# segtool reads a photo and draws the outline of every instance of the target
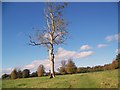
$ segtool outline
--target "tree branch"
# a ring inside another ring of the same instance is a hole
[[[61,34],[57,34],[53,39],[54,40]]]
[[[32,39],[30,35],[29,37],[30,39],[29,45],[36,46],[40,45],[44,45],[51,44],[50,42],[46,42],[36,43],[36,42],[31,40]]]

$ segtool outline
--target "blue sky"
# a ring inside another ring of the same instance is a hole
[[[116,55],[117,44],[118,26],[118,8],[117,3],[113,2],[99,3],[91,3],[93,2],[85,3],[82,2],[78,3],[68,3],[68,5],[65,9],[63,13],[64,14],[64,18],[69,22],[69,24],[67,28],[69,32],[69,36],[64,45],[55,46],[55,54],[59,56],[59,59],[64,59],[74,56],[73,60],[77,66],[90,66],[101,65],[112,62]],[[32,34],[35,32],[32,28],[34,27],[38,29],[42,29],[45,24],[45,22],[43,10],[45,7],[45,3],[33,3],[27,2],[29,3],[10,3],[4,2],[3,4],[2,11],[3,23],[2,21],[3,27],[2,32],[3,54],[2,61],[3,71],[7,72],[13,68],[16,67],[25,68],[29,68],[35,71],[37,64],[45,63],[43,64],[47,66],[45,67],[47,68],[49,61],[47,61],[48,55],[48,53],[46,49],[42,47],[35,47],[27,45],[29,41],[28,34]],[[59,65],[60,60],[57,62],[56,60],[57,68]],[[64,57],[64,55],[68,55],[68,57]]]

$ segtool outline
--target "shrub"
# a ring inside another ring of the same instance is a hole
[[[32,72],[34,73],[30,74],[30,77],[37,77],[37,72]]]
[[[18,70],[17,75],[18,78],[22,78],[22,71],[20,70]]]
[[[62,74],[64,74],[62,75],[66,74],[66,68],[65,67],[61,67],[57,69],[59,70],[58,71]]]
[[[26,70],[23,70],[22,75],[23,78],[28,78],[29,76],[30,71],[28,69],[24,69]]]
[[[6,74],[3,74],[2,77],[2,79],[5,79],[10,78],[10,75]]]

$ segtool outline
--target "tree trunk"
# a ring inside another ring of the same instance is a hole
[[[49,50],[50,60],[50,70],[51,68],[50,72],[51,70],[50,74],[50,78],[54,78],[55,77],[54,68],[54,57],[53,48],[54,50],[53,45],[53,36],[55,31],[54,18],[53,12],[50,12],[51,21],[52,25],[52,31],[50,35],[50,42],[51,42]]]
[[[49,54],[50,64],[50,78],[54,78],[55,77],[54,68],[54,57],[53,50],[53,46],[52,44],[49,50]]]

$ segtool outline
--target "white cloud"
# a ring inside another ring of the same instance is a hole
[[[80,52],[74,51],[66,50],[63,48],[59,47],[57,53],[55,55],[55,71],[60,65],[61,60],[64,60],[62,59],[66,60],[70,58],[77,59],[83,58],[91,55],[95,52],[91,51],[88,51],[84,52],[86,51]],[[46,59],[42,60],[35,60],[30,63],[30,64],[23,66],[25,67],[19,68],[22,70],[26,69],[30,69],[31,72],[36,71],[39,65],[42,64],[45,66],[45,70],[47,71],[51,68],[50,67],[49,59]],[[9,69],[4,69],[3,71],[4,73],[8,73],[9,74],[12,70],[12,68],[7,68]]]
[[[117,40],[115,41],[120,41],[120,33],[118,34],[107,36],[105,39],[109,42],[113,41]]]
[[[91,51],[85,51],[87,52],[83,52],[77,53],[75,57],[77,58],[81,58],[89,56],[93,54],[95,52]]]
[[[58,47],[58,50],[55,56],[56,56],[55,60],[67,58],[73,58],[73,56],[77,53],[74,51],[69,51],[64,49],[60,47],[59,49]]]
[[[58,47],[58,52],[57,52],[55,60],[56,59],[57,60],[62,59],[66,59],[71,58],[78,59],[86,57],[91,55],[95,52],[91,51],[81,51],[83,52],[72,51],[66,50],[60,47],[59,49]]]
[[[4,73],[9,74],[12,72],[13,68],[5,68],[7,69],[2,69],[2,74],[6,74]]]
[[[92,48],[88,45],[84,45],[79,48],[82,50],[88,50]]]
[[[97,46],[98,48],[102,48],[108,46],[105,44],[98,44]]]
[[[37,69],[40,64],[43,64],[45,67],[47,71],[49,67],[49,63],[48,59],[43,59],[45,60],[35,60],[31,62],[33,63],[23,66],[25,67],[21,68],[22,70],[26,69],[30,69],[32,71],[38,70]]]
[[[23,68],[31,69],[35,67],[35,65],[34,64],[30,64],[28,65],[27,65]]]

